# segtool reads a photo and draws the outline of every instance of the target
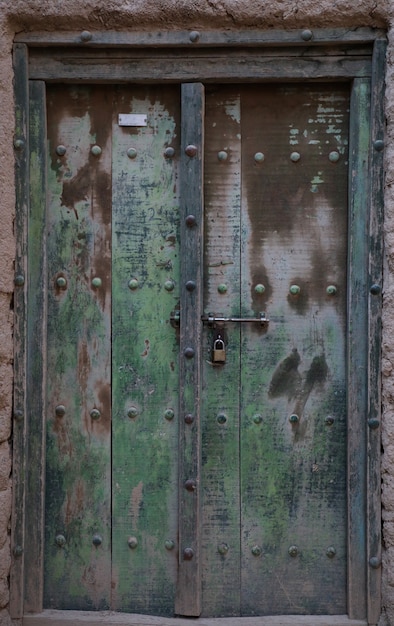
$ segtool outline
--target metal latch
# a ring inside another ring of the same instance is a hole
[[[262,312],[259,317],[223,317],[210,313],[201,317],[202,322],[208,324],[208,326],[213,327],[219,322],[224,323],[260,323],[261,326],[267,326],[270,320],[266,317],[264,312]]]

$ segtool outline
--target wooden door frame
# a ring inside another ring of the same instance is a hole
[[[199,83],[290,81],[345,81],[351,84],[351,110],[349,158],[349,233],[348,304],[349,310],[347,372],[349,432],[348,475],[348,616],[289,616],[282,618],[234,618],[245,625],[282,624],[377,624],[380,615],[381,543],[380,506],[380,363],[381,325],[384,119],[383,110],[386,38],[384,31],[365,28],[285,31],[98,32],[22,33],[15,37],[14,58],[16,113],[15,139],[16,179],[15,346],[14,399],[11,615],[27,625],[73,624],[182,624],[186,620],[61,611],[42,611],[45,442],[44,411],[45,368],[45,275],[46,137],[45,82],[106,83],[185,83],[181,98],[195,108],[194,125],[184,118],[182,130],[186,144],[197,143],[197,160],[181,154],[181,286],[201,273],[202,175],[203,89]],[[191,329],[201,313],[201,296],[182,288],[180,352],[181,380],[189,391],[181,400],[181,416],[193,406],[194,425],[191,429],[180,419],[181,467],[200,467],[199,403],[199,344]],[[199,608],[198,522],[199,503],[196,497],[190,510],[194,524],[181,524],[181,533],[197,548],[193,564],[180,557],[183,585],[187,586],[190,602]],[[191,340],[195,341],[195,358],[182,358]],[[182,190],[182,178],[193,184],[194,194]],[[223,620],[200,618],[201,625],[221,624]],[[185,222],[188,214],[196,215],[196,225]]]

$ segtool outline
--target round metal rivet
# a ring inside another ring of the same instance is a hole
[[[170,280],[169,280],[165,282],[164,285],[165,290],[169,292],[173,291],[175,285],[174,281]]]
[[[190,479],[189,479],[185,481],[184,485],[186,490],[192,492],[196,490],[196,483],[194,480]]]
[[[226,161],[228,158],[228,153],[225,151],[219,151],[217,155],[219,160],[222,161]]]
[[[293,162],[297,162],[299,161],[301,157],[300,153],[296,152],[292,152],[290,156],[291,161]]]
[[[301,38],[305,41],[310,41],[313,37],[313,33],[311,30],[307,29],[304,29],[301,34]]]
[[[262,284],[257,284],[254,289],[254,291],[258,294],[263,294],[265,291],[265,286]]]
[[[257,424],[260,424],[263,420],[263,418],[261,414],[255,414],[253,417],[253,422]]]
[[[23,286],[25,282],[25,279],[23,275],[17,275],[14,280],[14,284],[17,286]]]
[[[194,291],[196,287],[196,282],[191,280],[186,282],[185,286],[188,291]]]
[[[328,295],[333,296],[331,295],[336,295],[337,291],[337,290],[336,286],[332,285],[329,285],[326,289],[327,296]]]
[[[55,413],[57,417],[62,417],[65,415],[66,411],[66,409],[64,405],[60,404],[61,405],[57,405],[55,409]]]
[[[15,557],[21,557],[23,553],[23,547],[19,545],[18,545],[14,547],[13,553]]]
[[[187,156],[192,157],[196,156],[197,152],[197,147],[194,145],[189,145],[185,148],[185,152]]]
[[[192,43],[194,43],[198,41],[200,37],[200,33],[197,31],[191,31],[189,35],[189,38]]]
[[[24,417],[24,413],[22,410],[18,409],[14,411],[14,419],[19,423],[21,423],[23,421]]]
[[[137,155],[137,150],[134,148],[129,148],[127,151],[127,156],[131,159],[135,159]]]
[[[91,151],[92,155],[97,156],[101,155],[102,151],[101,147],[97,145],[93,145],[95,146],[92,146]]]
[[[20,150],[24,148],[25,144],[25,142],[24,140],[19,138],[14,140],[14,147],[16,150]]]
[[[194,554],[194,552],[192,548],[185,548],[183,554],[185,560],[190,560],[193,558]]]
[[[101,278],[97,277],[94,277],[92,280],[92,286],[96,288],[98,288],[102,286],[102,282]]]
[[[60,534],[58,534],[55,538],[55,542],[58,547],[63,548],[66,544],[66,539],[64,535]]]
[[[56,149],[56,152],[58,156],[64,156],[66,153],[66,147],[63,145],[58,145]]]
[[[255,556],[260,556],[262,553],[262,548],[260,546],[256,545],[251,548],[252,555],[253,554]]]
[[[220,424],[225,424],[227,420],[227,418],[226,414],[222,413],[221,413],[217,415],[217,422]]]
[[[229,548],[228,544],[224,543],[222,543],[218,545],[218,550],[219,554],[224,555],[228,554]]]
[[[56,280],[56,286],[60,289],[65,289],[67,286],[67,281],[65,277],[61,276],[59,276]]]
[[[373,295],[378,295],[381,293],[381,289],[380,285],[377,284],[373,284],[370,288],[370,293]]]
[[[184,352],[185,357],[189,358],[193,358],[195,354],[195,352],[193,348],[189,347],[185,349]]]
[[[184,418],[185,423],[188,424],[192,424],[194,420],[194,416],[191,414],[186,414]]]
[[[128,286],[130,290],[135,290],[138,288],[139,284],[138,279],[134,278],[128,282]]]
[[[299,416],[295,414],[291,414],[289,418],[290,423],[295,424],[299,422]]]
[[[138,546],[138,541],[136,537],[132,536],[130,537],[129,537],[127,542],[129,547],[129,548],[134,549]]]
[[[379,428],[380,424],[380,420],[376,418],[372,418],[368,419],[368,426],[373,430]]]
[[[100,418],[101,416],[101,414],[99,410],[95,408],[90,411],[90,415],[92,419],[96,420]]]
[[[335,547],[331,546],[329,546],[326,551],[326,553],[327,557],[332,558],[336,555],[336,551]]]
[[[101,535],[97,534],[95,534],[92,539],[92,543],[97,547],[101,545],[103,540]]]
[[[166,540],[165,543],[165,548],[169,551],[173,550],[175,546],[175,542],[171,540]]]
[[[384,147],[384,141],[382,140],[375,140],[373,144],[375,150],[380,151],[382,151]]]
[[[297,285],[291,285],[289,289],[290,294],[293,295],[297,295],[301,292],[301,288]]]
[[[170,421],[174,419],[175,414],[173,409],[166,409],[165,413],[164,411],[164,416],[166,420]]]
[[[294,558],[294,557],[298,556],[298,547],[294,545],[293,545],[289,547],[288,552],[290,556]]]
[[[185,220],[186,225],[189,227],[191,227],[196,226],[197,222],[196,217],[193,215],[188,215]]]
[[[327,416],[325,419],[326,424],[330,426],[334,424],[334,417],[330,416]]]
[[[88,31],[86,30],[81,33],[80,37],[83,42],[89,42],[92,38],[92,34]]]
[[[329,153],[329,158],[330,162],[334,163],[338,161],[340,157],[339,153],[337,151],[333,151]]]
[[[167,147],[164,152],[164,156],[167,158],[173,158],[175,154],[175,150],[174,148],[170,146],[171,147]]]
[[[261,152],[256,152],[254,156],[254,160],[258,163],[260,163],[264,161],[265,157],[265,155]]]
[[[369,564],[373,569],[377,569],[379,568],[381,564],[381,560],[377,557],[371,557],[369,560]]]
[[[138,410],[136,407],[132,406],[127,411],[127,416],[131,419],[133,419],[137,417],[138,415]]]
[[[217,289],[220,294],[224,294],[226,293],[228,289],[227,285],[222,283],[223,284],[219,284]]]

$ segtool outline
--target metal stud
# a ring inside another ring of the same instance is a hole
[[[95,534],[92,539],[92,541],[93,545],[97,547],[101,545],[103,541],[102,536],[99,534]]]
[[[330,426],[334,424],[334,417],[330,416],[327,416],[325,419],[325,423]]]
[[[218,156],[218,160],[222,161],[226,161],[228,158],[228,153],[225,151],[219,151],[217,155]]]
[[[66,154],[66,150],[67,151],[65,146],[60,144],[60,145],[57,146],[56,151],[56,152],[58,156],[64,156]]]
[[[375,150],[378,151],[382,151],[384,148],[384,141],[382,140],[375,140],[373,144]]]
[[[14,280],[14,284],[17,286],[23,286],[25,282],[25,279],[23,275],[17,275]]]
[[[370,288],[370,293],[373,295],[378,295],[381,293],[381,289],[380,285],[377,284],[373,284]]]
[[[331,153],[330,151],[329,158],[330,162],[334,163],[338,161],[340,157],[339,153],[336,151],[332,151]]]
[[[262,295],[265,291],[265,286],[262,284],[257,284],[254,289],[255,292],[260,295],[261,293]]]
[[[300,286],[294,284],[290,286],[289,291],[291,295],[296,295],[300,294],[301,290]]]
[[[260,163],[264,161],[265,157],[265,155],[261,152],[256,152],[254,156],[254,160],[258,163]]]
[[[20,409],[16,409],[14,412],[13,416],[16,422],[21,423],[23,422],[24,418],[24,412]]]
[[[19,138],[18,138],[16,139],[15,139],[13,144],[15,149],[17,150],[21,150],[23,149],[25,145],[25,141],[23,139]]]
[[[377,569],[379,568],[381,564],[381,559],[375,556],[369,559],[369,564],[373,569]]]
[[[289,555],[294,558],[297,556],[298,556],[299,551],[297,546],[295,545],[293,545],[289,547],[288,552]]]
[[[23,553],[23,547],[20,545],[16,545],[13,550],[13,553],[15,557],[21,557]]]
[[[223,423],[224,425],[227,421],[227,415],[223,413],[219,413],[217,416],[217,422],[222,425]]]
[[[185,357],[190,359],[194,357],[195,353],[195,350],[193,348],[189,347],[187,347],[184,351],[184,353]]]
[[[313,33],[311,30],[307,29],[304,29],[301,34],[301,39],[302,37],[303,41],[310,41],[313,37]]]
[[[192,548],[188,547],[186,548],[185,548],[183,552],[184,560],[189,560],[193,559],[194,555],[194,552]]]
[[[334,558],[336,554],[336,550],[335,547],[331,546],[329,546],[326,551],[326,553],[327,557],[332,558]]]
[[[138,279],[134,278],[133,278],[128,282],[128,286],[130,290],[135,290],[138,288],[139,284],[139,283]]]
[[[262,548],[258,545],[254,545],[251,549],[252,554],[257,557],[261,555],[262,553]]]
[[[191,31],[189,35],[189,38],[192,43],[197,43],[200,37],[200,33],[197,31]]]
[[[65,413],[66,413],[66,409],[64,405],[61,404],[56,406],[55,411],[56,416],[61,418],[64,417]]]
[[[194,291],[196,287],[196,282],[192,280],[190,280],[186,282],[185,286],[188,291]]]
[[[170,146],[166,148],[164,152],[164,156],[169,159],[174,157],[175,153],[175,149],[172,147]]]
[[[167,280],[164,284],[164,286],[165,290],[169,292],[173,291],[175,284],[173,280]]]
[[[102,152],[101,146],[95,145],[91,147],[91,154],[94,156],[100,156]]]
[[[63,548],[66,544],[66,539],[64,535],[60,534],[58,534],[55,538],[55,542],[58,547]]]
[[[299,416],[295,414],[291,414],[289,418],[290,423],[295,424],[299,423]]]
[[[191,424],[192,424],[194,420],[194,416],[193,415],[189,413],[190,414],[186,414],[184,418],[185,423],[190,425]]]
[[[132,536],[128,538],[127,542],[130,549],[135,549],[138,545],[138,541],[136,537]]]
[[[217,289],[220,294],[225,294],[227,292],[228,288],[226,284],[222,283],[220,284],[219,284]]]
[[[186,490],[190,492],[194,492],[195,491],[197,486],[195,480],[191,479],[189,479],[185,481],[184,485]]]
[[[96,288],[98,288],[102,286],[102,282],[101,278],[97,277],[94,277],[92,280],[92,286]]]
[[[137,417],[139,413],[137,408],[133,406],[127,410],[127,416],[131,419],[133,419]]]
[[[196,226],[197,222],[196,217],[193,215],[188,215],[185,220],[185,222],[188,227],[192,227]]]
[[[292,152],[290,156],[291,161],[293,162],[297,162],[299,161],[301,157],[300,153],[296,152]]]
[[[331,296],[336,295],[337,291],[337,290],[336,286],[332,285],[329,285],[326,289],[326,291],[327,295]]]
[[[255,414],[253,417],[253,422],[256,424],[260,424],[263,420],[263,418],[261,414]]]
[[[222,543],[218,545],[218,553],[223,556],[224,556],[228,553],[229,549],[229,548],[228,544],[224,543]]]
[[[56,286],[60,289],[66,289],[67,285],[67,281],[65,277],[63,276],[59,276],[56,280]]]
[[[376,418],[372,418],[368,419],[368,425],[370,429],[375,430],[380,427],[380,420]]]
[[[197,152],[197,147],[194,145],[190,144],[185,148],[185,152],[187,156],[192,157],[196,156]]]
[[[95,408],[90,411],[90,415],[93,420],[97,420],[101,417],[101,413],[100,412],[97,408]]]
[[[175,545],[175,542],[171,540],[166,540],[165,542],[165,546],[166,550],[170,551],[174,549]]]
[[[129,148],[127,151],[127,156],[131,159],[135,159],[137,155],[137,150],[134,148]]]
[[[174,419],[175,414],[173,409],[166,409],[164,413],[164,416],[166,420],[170,421]]]
[[[82,41],[86,43],[87,42],[91,41],[92,38],[92,34],[88,31],[86,30],[82,32],[80,36],[81,40]]]

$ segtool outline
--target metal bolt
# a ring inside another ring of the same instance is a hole
[[[253,422],[257,424],[260,424],[262,422],[263,418],[261,414],[255,414],[253,417]]]
[[[326,551],[326,553],[327,557],[332,558],[336,555],[336,551],[335,547],[331,546],[329,546]]]
[[[168,280],[164,283],[164,287],[166,291],[170,292],[174,290],[175,285],[174,281],[170,280]]]
[[[378,295],[381,293],[381,289],[380,285],[377,284],[373,284],[370,288],[370,293],[373,295]]]
[[[336,295],[337,291],[337,290],[336,286],[333,285],[329,285],[326,289],[326,291],[327,295],[332,296],[332,295]]]
[[[340,157],[339,153],[336,151],[332,151],[331,153],[330,151],[329,158],[330,162],[334,163],[338,161]]]
[[[13,550],[13,553],[15,557],[21,557],[23,553],[23,547],[19,545],[16,545]]]
[[[291,285],[289,289],[290,294],[292,295],[296,295],[300,294],[301,290],[300,286],[296,285]]]
[[[193,215],[188,215],[185,220],[185,222],[188,227],[192,227],[196,226],[197,222],[196,217]]]
[[[382,151],[384,148],[384,141],[382,140],[375,140],[373,144],[375,150],[380,151]]]
[[[219,413],[217,416],[217,421],[219,424],[223,424],[226,423],[227,419],[227,418],[226,414],[222,413]]]
[[[219,554],[224,555],[228,554],[229,548],[228,544],[224,543],[222,543],[218,545],[218,550]]]
[[[127,156],[131,159],[135,159],[137,155],[137,150],[134,148],[129,148],[127,151]]]
[[[261,152],[256,152],[254,156],[254,160],[258,163],[260,163],[264,161],[265,157],[265,155]]]
[[[379,428],[380,424],[380,420],[376,418],[372,418],[368,419],[368,426],[373,430]]]
[[[59,276],[56,280],[56,286],[60,289],[66,289],[67,285],[67,281],[65,277],[61,276]]]
[[[185,286],[188,291],[194,291],[196,287],[196,282],[192,280],[190,280],[186,282]]]
[[[192,157],[196,156],[197,152],[197,147],[194,145],[190,144],[185,148],[185,152],[187,156]]]
[[[252,554],[255,556],[260,556],[262,553],[262,548],[260,546],[256,545],[254,545],[251,549]]]
[[[130,549],[135,549],[138,545],[138,541],[136,537],[132,536],[130,537],[129,537],[127,542]]]
[[[101,278],[97,277],[94,277],[92,280],[92,286],[96,288],[98,288],[102,286],[102,282]]]
[[[99,410],[95,408],[91,410],[90,413],[91,418],[95,420],[99,419],[101,416],[101,414]]]
[[[299,416],[295,414],[291,414],[289,418],[290,423],[295,424],[297,424],[299,421]]]
[[[171,540],[166,540],[165,543],[165,548],[169,551],[173,550],[175,546],[175,542]]]
[[[190,479],[189,479],[185,481],[184,485],[186,490],[192,492],[196,490],[196,483],[194,480]]]
[[[191,424],[192,424],[194,420],[194,416],[191,414],[186,414],[184,418],[185,423],[190,425]]]
[[[23,286],[25,282],[25,279],[23,275],[17,275],[14,280],[14,284],[17,286]]]
[[[200,37],[200,33],[197,31],[191,31],[189,35],[189,38],[192,43],[197,43]]]
[[[301,38],[305,41],[310,41],[313,37],[313,33],[311,30],[307,29],[304,29],[301,34]]]
[[[101,535],[97,534],[95,534],[92,539],[92,543],[97,547],[101,545],[103,540]]]
[[[298,556],[299,550],[298,552],[298,547],[294,545],[293,545],[289,547],[288,552],[290,556],[294,558],[294,557]]]
[[[93,147],[92,145],[91,151],[92,155],[96,156],[100,156],[102,152],[101,146],[95,145]]]
[[[296,152],[292,152],[290,156],[291,161],[296,162],[298,162],[299,161],[301,157],[300,153]]]
[[[220,294],[225,294],[227,292],[228,288],[226,284],[222,283],[223,284],[219,284],[217,289]]]
[[[330,426],[334,424],[334,417],[330,416],[327,416],[325,419],[326,424]]]
[[[135,290],[138,288],[139,284],[138,279],[134,278],[128,282],[128,286],[130,290]]]
[[[381,564],[381,559],[375,556],[369,559],[369,564],[373,569],[377,569],[379,568]]]
[[[66,544],[66,539],[64,535],[60,534],[58,534],[55,538],[55,542],[58,547],[63,548]]]
[[[88,31],[86,30],[82,32],[80,36],[81,40],[81,41],[85,42],[85,43],[90,41],[92,38],[92,34]]]
[[[66,153],[66,147],[63,145],[58,145],[56,149],[56,152],[58,156],[64,156]]]
[[[24,417],[24,413],[22,410],[18,409],[14,411],[14,419],[19,423],[21,423],[23,421]]]
[[[174,417],[175,414],[173,409],[166,409],[164,413],[164,417],[169,421],[171,421]]]
[[[55,413],[57,417],[62,417],[65,415],[66,411],[66,409],[64,405],[60,404],[61,405],[57,405],[55,409]]]
[[[174,148],[170,146],[171,147],[167,147],[164,152],[164,156],[167,158],[173,158],[175,154],[175,150]]]
[[[192,548],[188,547],[189,548],[185,548],[183,553],[184,559],[185,560],[190,560],[193,558],[194,554],[194,552]]]
[[[226,161],[228,158],[228,153],[225,151],[219,151],[217,155],[219,160],[222,161]]]
[[[195,354],[195,350],[193,348],[189,347],[188,347],[184,350],[184,354],[186,358],[193,358]]]
[[[254,289],[254,291],[258,294],[263,294],[265,291],[265,286],[262,284],[257,284]]]
[[[14,148],[17,150],[21,150],[23,149],[25,145],[25,141],[23,139],[19,138],[14,140]]]
[[[137,417],[138,415],[138,410],[136,407],[132,406],[127,411],[127,416],[131,419],[133,419]]]

